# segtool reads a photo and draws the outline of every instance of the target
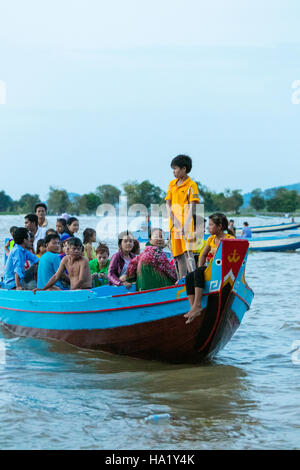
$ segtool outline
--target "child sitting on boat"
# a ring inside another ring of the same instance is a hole
[[[90,261],[89,264],[90,269],[93,281],[93,287],[97,287],[99,286],[108,284],[108,271],[110,262],[109,257],[109,249],[107,245],[101,242],[96,249],[95,254],[96,252],[96,258]]]
[[[30,281],[25,281],[25,265],[28,260],[31,264],[35,264],[39,262],[39,258],[28,249],[31,249],[31,242],[29,236],[29,232],[26,228],[20,227],[15,230],[13,238],[15,243],[9,255],[8,260],[5,267],[4,276],[4,288],[9,289],[15,289],[20,290],[28,288],[28,282]]]
[[[209,216],[209,231],[211,235],[206,241],[206,245],[203,250],[201,257],[200,257],[198,266],[195,271],[187,274],[185,280],[187,293],[191,308],[189,312],[183,316],[187,319],[186,323],[189,323],[202,313],[202,308],[201,304],[202,294],[205,282],[204,273],[207,266],[206,265],[207,260],[211,260],[215,255],[221,241],[225,238],[235,238],[228,226],[228,221],[225,215],[221,213],[215,213]]]
[[[96,253],[93,247],[93,243],[96,242],[96,232],[94,229],[90,228],[86,228],[83,233],[83,237],[84,255],[88,260],[89,261],[96,259]]]
[[[66,219],[62,218],[58,218],[56,222],[56,230],[60,237],[60,240],[64,240],[65,238],[69,238],[70,236],[66,231],[67,226],[67,222]]]
[[[79,220],[75,217],[70,217],[67,221],[67,228],[66,226],[65,232],[71,237],[73,237],[79,230]]]
[[[146,246],[144,251],[130,262],[127,272],[127,280],[132,282],[135,281],[137,291],[164,287],[174,285],[177,279],[175,267],[171,264],[163,250],[165,243],[163,230],[159,228],[155,228],[151,230],[150,241],[150,245]]]
[[[41,258],[42,255],[47,252],[47,248],[45,243],[45,239],[39,239],[37,243],[36,256],[39,258]]]
[[[134,245],[134,238],[131,232],[127,230],[120,233],[118,237],[118,243],[119,251],[112,256],[109,267],[108,274],[108,279],[110,285],[120,286],[124,285],[127,289],[131,288],[131,283],[127,281],[126,275],[129,263],[135,256],[132,252]]]
[[[79,238],[73,237],[68,241],[69,249],[68,254],[62,259],[58,269],[45,286],[41,289],[35,289],[34,293],[38,290],[47,290],[56,284],[60,279],[63,275],[66,269],[69,275],[70,285],[70,290],[85,289],[90,289],[92,286],[92,279],[87,259],[83,255],[83,246],[81,241]]]
[[[54,234],[52,233],[45,237],[46,252],[41,258],[38,266],[37,279],[37,288],[42,289],[54,275],[57,271],[60,265],[61,260],[59,256],[60,245],[60,241],[58,233]],[[63,286],[60,279],[49,289],[53,290],[59,290],[64,287]],[[63,277],[65,281],[69,281],[67,277],[63,272]]]
[[[15,243],[13,237],[13,235],[17,228],[16,226],[12,226],[9,231],[10,231],[11,238],[7,241],[4,248],[7,256],[9,256],[10,252],[13,247]]]

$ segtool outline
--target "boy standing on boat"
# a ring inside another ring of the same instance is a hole
[[[165,199],[168,213],[170,220],[170,232],[172,247],[172,252],[178,266],[179,278],[184,277],[189,270],[194,269],[189,266],[188,259],[188,252],[191,251],[191,241],[195,231],[193,219],[193,214],[196,204],[200,203],[197,184],[188,176],[192,168],[192,160],[189,156],[183,155],[178,155],[172,160],[171,165],[175,179],[169,183],[167,195]]]
[[[41,289],[35,289],[34,293],[38,290],[46,290],[50,288],[56,284],[65,271],[65,268],[68,273],[70,281],[70,290],[85,289],[90,289],[92,286],[92,279],[87,258],[83,256],[83,246],[81,240],[75,237],[70,239],[68,243],[69,247],[68,255],[67,255],[62,259],[58,269],[45,286]]]

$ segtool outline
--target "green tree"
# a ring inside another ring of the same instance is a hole
[[[97,195],[93,193],[89,193],[81,196],[79,200],[79,212],[82,213],[91,214],[95,213],[97,208],[101,203],[100,197]]]
[[[102,204],[109,204],[116,205],[119,201],[119,197],[121,193],[121,191],[116,187],[112,185],[107,184],[105,185],[101,185],[96,188],[96,195],[99,197]]]
[[[241,194],[241,190],[234,190],[232,191],[227,189],[225,192],[225,199],[223,203],[223,209],[225,212],[229,212],[234,211],[232,212],[238,213],[239,208],[243,205],[244,199],[243,201],[243,197]]]
[[[2,190],[1,192],[0,190],[0,210],[1,212],[5,212],[13,208],[13,199]]]
[[[128,206],[135,204],[142,204],[149,208],[153,204],[161,204],[164,202],[165,192],[159,187],[152,184],[147,180],[140,183],[136,181],[130,182],[126,182],[123,184],[125,195],[126,193]]]
[[[58,214],[67,211],[70,205],[70,202],[67,191],[63,189],[58,189],[51,186],[50,187],[48,203],[48,209],[49,213]]]
[[[19,211],[27,214],[28,213],[34,213],[34,208],[36,203],[40,202],[40,198],[38,194],[31,194],[27,193],[23,195],[22,195],[20,199],[16,203],[16,205]]]
[[[296,190],[289,190],[285,188],[280,188],[276,190],[274,197],[268,200],[266,204],[267,206],[267,210],[273,212],[293,212],[297,209],[299,202],[299,198],[298,194]]]
[[[252,207],[256,210],[260,210],[264,209],[266,203],[264,197],[263,197],[261,189],[257,188],[251,192],[252,197],[251,195],[250,206]]]

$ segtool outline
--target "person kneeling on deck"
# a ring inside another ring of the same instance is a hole
[[[37,276],[37,288],[42,289],[55,274],[59,268],[61,261],[59,254],[60,248],[60,239],[58,234],[51,233],[45,237],[46,252],[40,259]],[[54,290],[58,290],[63,289],[63,285],[60,279],[49,289]],[[68,277],[64,272],[61,277],[67,282],[70,282]]]
[[[26,228],[20,227],[15,230],[13,237],[15,244],[10,252],[5,268],[4,277],[4,287],[7,289],[14,289],[21,290],[30,288],[31,284],[30,280],[25,281],[25,263],[28,261],[34,265],[39,262],[39,258],[34,254],[29,251],[31,245],[29,232]]]
[[[62,259],[58,269],[45,286],[41,289],[35,289],[34,293],[38,290],[47,290],[56,284],[65,271],[65,268],[69,274],[70,284],[70,290],[83,289],[90,289],[92,286],[92,279],[87,258],[84,257],[83,252],[83,246],[81,240],[78,238],[74,237],[69,240],[68,246],[69,246],[68,254]]]
[[[203,250],[196,270],[186,275],[186,289],[191,308],[189,312],[183,316],[187,319],[186,323],[189,323],[202,313],[202,308],[201,304],[202,294],[205,282],[204,273],[206,267],[206,262],[212,260],[216,253],[220,243],[225,238],[235,238],[232,231],[228,228],[228,221],[225,215],[221,213],[215,213],[209,216],[209,231],[211,235],[206,241],[206,245]]]

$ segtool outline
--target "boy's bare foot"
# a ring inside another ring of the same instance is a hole
[[[187,318],[186,324],[191,323],[194,319],[202,314],[203,310],[204,309],[199,308],[194,310],[192,309],[187,313],[183,315],[186,319]]]

